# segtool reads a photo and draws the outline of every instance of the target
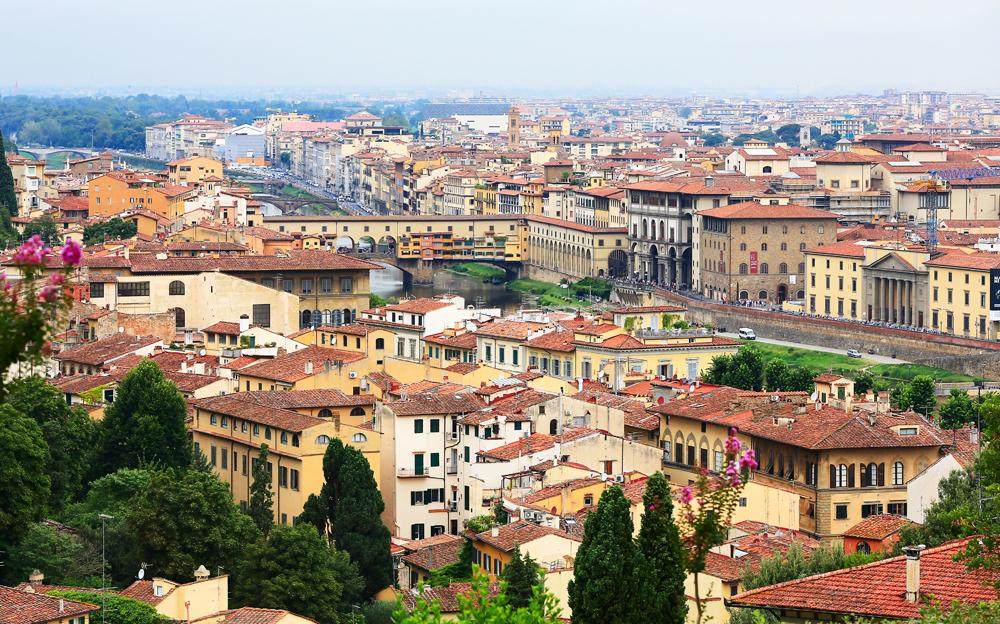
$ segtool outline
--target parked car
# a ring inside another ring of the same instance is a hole
[[[847,357],[857,358],[861,358],[862,357],[859,351],[855,349],[851,349],[847,350]]]
[[[738,334],[739,338],[743,340],[757,340],[753,329],[749,328],[740,328]]]

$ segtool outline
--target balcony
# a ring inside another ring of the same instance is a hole
[[[634,333],[636,337],[642,339],[662,339],[692,337],[704,337],[712,334],[707,328],[694,328],[692,329],[649,329],[639,330]]]
[[[457,464],[453,464],[448,466],[446,472],[449,475],[457,475],[458,473],[458,468]]]
[[[398,476],[402,478],[425,477],[429,475],[429,468],[418,469],[412,468],[398,468]]]

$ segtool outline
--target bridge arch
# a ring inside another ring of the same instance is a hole
[[[384,235],[379,240],[377,249],[379,253],[394,253],[397,245],[396,239],[390,235]]]
[[[357,249],[358,253],[376,253],[376,242],[374,238],[370,236],[363,236],[358,239],[357,244]]]
[[[355,248],[355,242],[352,237],[346,234],[341,234],[335,241],[334,245],[338,253],[344,253],[344,250],[348,250],[349,252],[353,252]]]

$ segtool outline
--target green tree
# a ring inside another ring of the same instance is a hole
[[[18,215],[18,205],[15,192],[15,187],[12,172],[7,161],[5,152],[0,149],[0,227],[2,227],[0,234],[4,234],[11,238],[15,234],[12,227],[11,217]],[[0,145],[4,142],[2,132],[0,132]]]
[[[794,544],[787,552],[785,556],[779,554],[762,560],[758,571],[749,568],[745,571],[740,583],[742,592],[801,578],[809,574],[809,567],[798,544]],[[770,612],[759,610],[738,608],[730,610],[730,623],[735,624],[757,624],[763,615],[763,622],[770,624],[776,624],[780,621]]]
[[[781,142],[785,143],[791,147],[796,147],[800,145],[799,134],[802,126],[799,124],[786,124],[777,129],[776,134]]]
[[[509,514],[504,507],[502,503],[498,503],[494,506],[493,513],[494,521],[499,525],[504,525],[509,523]]]
[[[25,225],[23,236],[28,239],[32,236],[37,235],[48,245],[60,245],[62,239],[58,226],[52,216],[45,215],[31,221]]]
[[[290,164],[291,156],[289,152],[281,152],[279,159],[282,165],[287,168]]]
[[[701,135],[704,140],[704,145],[707,147],[713,147],[721,145],[725,145],[727,140],[725,136],[719,133],[710,133],[710,134]]]
[[[243,552],[262,535],[249,517],[242,513],[234,501],[228,485],[213,475],[171,468],[164,471],[153,473],[142,495],[132,498],[125,519],[135,535],[137,555],[161,575],[168,578],[187,579],[200,564],[214,570],[218,565],[230,571],[235,570]]]
[[[122,240],[129,239],[135,236],[137,232],[137,225],[135,221],[124,221],[119,217],[115,217],[104,222],[85,226],[83,235],[85,244],[89,245],[93,245],[105,242],[107,240]]]
[[[32,376],[13,381],[9,388],[8,403],[20,413],[34,420],[39,426],[49,450],[49,460],[46,466],[46,473],[50,479],[50,494],[47,505],[50,510],[60,514],[66,505],[76,498],[81,490],[95,436],[95,422],[83,408],[71,408],[56,389],[37,376]]]
[[[838,133],[831,134],[813,135],[815,141],[822,149],[829,150],[834,149],[836,143],[843,137]]]
[[[234,590],[234,601],[237,605],[274,609],[284,609],[324,624],[336,624],[344,620],[343,611],[351,609],[344,601],[346,585],[356,593],[363,587],[356,565],[349,562],[349,555],[335,549],[311,524],[301,523],[296,526],[278,525],[273,528],[270,537],[247,548],[237,570],[239,581]]]
[[[864,396],[869,390],[874,389],[875,376],[869,371],[861,371],[854,376],[854,384],[855,394]]]
[[[186,425],[187,407],[183,397],[172,382],[167,379],[158,365],[150,360],[144,360],[128,372],[119,384],[115,400],[107,409],[99,427],[94,463],[95,475],[102,476],[123,468],[137,468],[149,465],[188,468],[191,464],[191,446]]]
[[[491,596],[489,579],[483,573],[472,579],[470,591],[456,596],[459,608],[457,623],[462,624],[557,624],[561,610],[555,597],[545,589],[543,585],[536,586],[532,600],[527,608],[515,609],[509,603],[502,589],[505,583],[501,582],[501,591],[497,596]],[[440,612],[441,606],[436,599],[426,599],[422,595],[415,598],[411,608],[399,599],[392,621],[398,624],[440,624],[444,621]]]
[[[103,597],[104,611],[91,614],[90,620],[95,623],[99,621],[103,624],[165,624],[167,619],[156,611],[155,607],[138,600],[111,594],[107,594]],[[71,600],[98,605],[102,605],[102,595],[98,592],[60,591],[50,591],[47,595],[58,596]]]
[[[366,582],[362,598],[367,600],[377,592],[392,583],[392,559],[390,549],[390,531],[379,518],[385,507],[370,466],[361,451],[335,437],[328,446],[323,459],[325,482],[318,496],[312,493],[305,504],[299,522],[309,522],[335,543],[336,547],[349,553],[351,561],[358,564],[360,573]]]
[[[630,504],[621,487],[615,486],[604,491],[596,508],[587,515],[583,539],[577,553],[574,568],[574,577],[568,585],[568,603],[572,610],[572,623],[577,624],[595,624],[600,623],[629,624],[648,621],[637,602],[622,600],[622,596],[641,597],[642,583],[641,557],[632,538],[633,524],[630,515]]]
[[[901,409],[911,409],[916,412],[930,417],[934,415],[934,410],[937,404],[935,396],[935,384],[933,378],[928,375],[920,375],[913,378],[913,380],[907,385],[902,398]]]
[[[716,385],[722,385],[732,365],[732,356],[727,354],[721,354],[713,357],[707,369],[703,370],[702,378],[705,383]]]
[[[815,372],[809,368],[804,366],[792,369],[789,374],[788,380],[787,391],[812,393],[814,389],[814,380],[816,376]]]
[[[900,538],[894,546],[894,554],[902,554],[901,546],[924,544],[929,547],[934,547],[954,539],[965,537],[972,534],[974,530],[974,521],[979,514],[979,501],[976,476],[968,471],[952,471],[952,472],[938,483],[938,498],[931,503],[924,513],[924,521],[922,525],[905,527],[900,532]]]
[[[38,517],[42,507],[49,497],[50,481],[45,469],[49,459],[49,452],[40,427],[33,420],[22,415],[11,405],[3,403],[0,407],[0,484],[0,540],[5,540],[9,543],[16,543],[27,533],[34,519]]]
[[[369,308],[373,309],[383,307],[387,305],[387,301],[374,293],[370,293],[369,298]]]
[[[274,524],[273,499],[273,493],[271,485],[271,475],[267,468],[267,461],[269,452],[267,444],[261,444],[257,459],[253,462],[252,477],[252,483],[250,487],[250,499],[247,514],[266,538]]]
[[[680,117],[684,118],[685,119],[689,118],[693,112],[691,107],[684,107],[680,109],[679,113]]]
[[[809,560],[809,568],[807,576],[817,575],[845,568],[844,553],[842,548],[838,546],[831,547],[823,547],[813,550]]]
[[[735,355],[722,355],[713,357],[709,367],[703,373],[702,377],[706,383],[726,385],[746,390],[761,391],[764,385],[764,361],[760,350],[751,345],[743,345]]]
[[[766,365],[764,373],[765,381],[765,388],[770,392],[787,390],[790,379],[790,371],[783,359],[775,358]]]
[[[679,531],[674,521],[674,504],[669,484],[662,472],[658,471],[648,478],[642,502],[643,511],[637,544],[644,565],[642,573],[645,583],[642,593],[648,602],[644,609],[651,620],[665,624],[683,624],[686,620],[688,608],[685,587],[686,574],[684,570]]]
[[[51,585],[62,585],[79,583],[95,575],[99,576],[101,572],[100,552],[90,548],[86,548],[84,543],[65,533],[61,533],[54,527],[33,523],[21,543],[11,547],[5,565],[8,582],[11,585],[27,580],[28,575],[36,568],[45,575],[45,581]]]
[[[431,571],[430,584],[435,587],[447,587],[454,582],[468,582],[472,580],[474,572],[473,567],[473,547],[471,539],[464,539],[462,546],[460,547],[458,560],[447,565],[437,570]]]
[[[950,391],[950,397],[940,408],[938,423],[943,429],[957,429],[976,420],[977,409],[967,390],[953,387]]]
[[[504,590],[509,605],[514,609],[520,609],[528,607],[534,594],[534,588],[542,583],[540,576],[541,569],[529,554],[522,555],[519,545],[515,543],[515,547],[512,552],[510,561],[504,568],[500,578],[507,583]]]

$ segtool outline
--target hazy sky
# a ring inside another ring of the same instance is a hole
[[[45,0],[6,3],[4,17],[13,27],[6,63],[0,64],[0,89],[9,94],[16,80],[22,92],[55,87],[100,89],[132,85],[133,91],[236,88],[250,95],[277,87],[298,87],[347,92],[470,89],[496,94],[685,94],[696,91],[718,95],[795,95],[875,93],[886,87],[913,90],[1000,92],[1000,71],[992,67],[1000,1],[766,0],[749,1],[531,0],[482,1],[416,0],[242,0],[101,1]]]

